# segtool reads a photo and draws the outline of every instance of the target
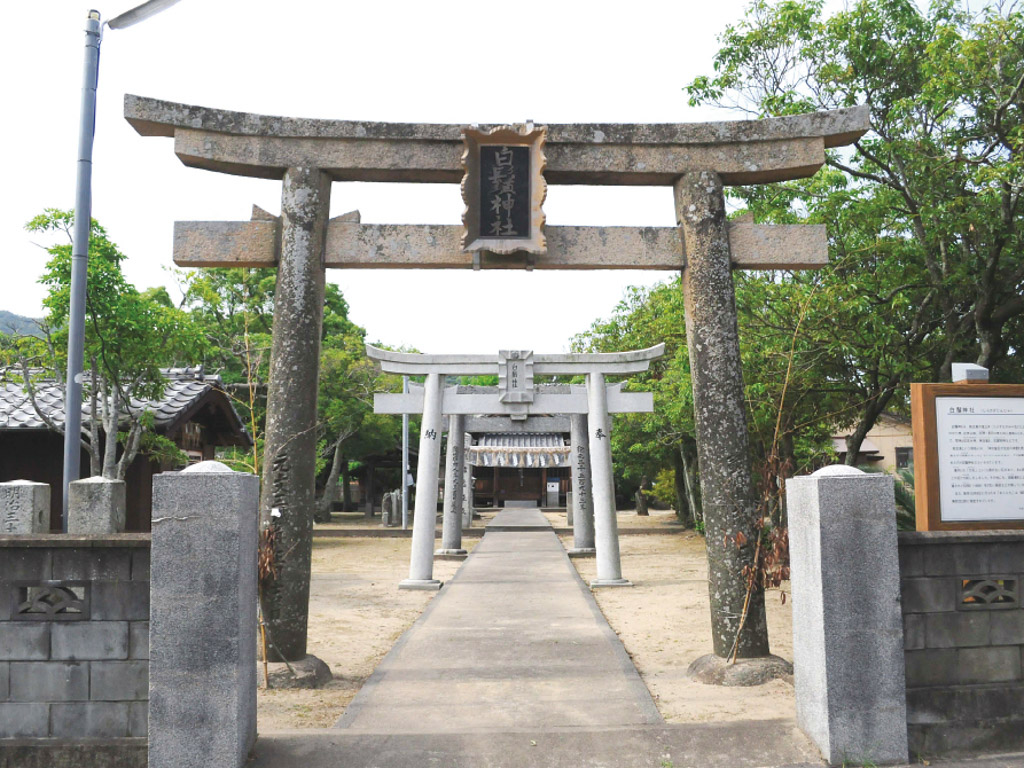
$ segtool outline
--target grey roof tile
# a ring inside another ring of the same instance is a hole
[[[168,380],[163,397],[155,400],[142,400],[131,397],[131,405],[134,410],[148,409],[154,412],[154,419],[157,427],[166,426],[175,420],[210,389],[220,385],[221,381],[219,376],[204,375],[201,368],[172,368],[161,371]],[[6,379],[0,379],[0,430],[23,429],[47,429],[47,425],[36,410],[24,387],[20,371],[6,373]],[[37,403],[40,411],[55,422],[64,423],[64,388],[51,380],[41,380],[34,383]],[[82,403],[83,421],[88,421],[88,403]]]

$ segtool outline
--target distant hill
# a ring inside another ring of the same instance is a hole
[[[5,310],[0,310],[0,334],[33,335],[39,336],[41,334],[37,320],[15,314]]]

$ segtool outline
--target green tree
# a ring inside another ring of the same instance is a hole
[[[773,278],[804,285],[824,299],[811,306],[805,322],[808,329],[823,329],[814,342],[823,348],[820,375],[848,397],[836,424],[852,427],[846,461],[854,462],[863,438],[883,409],[905,409],[907,383],[915,378],[948,379],[952,361],[966,358],[993,369],[993,379],[1020,375],[1019,343],[1024,307],[1021,207],[1024,88],[1024,16],[1016,5],[989,5],[976,14],[953,0],[934,2],[924,14],[909,0],[861,1],[826,19],[818,0],[754,1],[743,19],[722,33],[713,76],[697,78],[686,87],[692,103],[712,103],[739,108],[760,117],[868,104],[873,130],[845,152],[827,152],[827,170],[808,180],[732,192],[761,221],[819,221],[828,224],[832,264],[820,274]]]
[[[121,480],[142,446],[154,450],[172,450],[173,446],[152,433],[153,415],[136,402],[161,397],[167,384],[159,368],[192,364],[206,352],[204,338],[187,314],[171,306],[165,290],[159,289],[141,295],[125,278],[121,268],[125,257],[95,220],[90,229],[84,358],[88,365],[83,386],[90,417],[83,422],[82,444],[89,454],[91,474]],[[50,257],[41,281],[49,290],[44,300],[46,339],[24,341],[17,350],[26,388],[39,416],[55,431],[63,432],[63,424],[50,418],[36,401],[36,386],[41,379],[63,383],[62,372],[66,367],[67,334],[70,296],[72,212],[49,209],[26,224],[30,232],[64,234],[68,240],[46,248]]]
[[[235,457],[251,471],[259,472],[265,416],[277,270],[233,268],[182,272],[179,279],[184,289],[184,303],[210,342],[204,364],[221,375],[225,388],[247,420],[256,440],[253,456]],[[348,463],[371,453],[389,449],[399,440],[399,428],[392,419],[376,417],[372,412],[372,393],[401,386],[399,378],[383,376],[378,367],[365,355],[365,330],[348,319],[348,305],[338,286],[327,283],[322,327],[318,408],[318,485],[321,490],[315,514],[317,520],[326,520],[335,499],[339,477],[347,474]]]

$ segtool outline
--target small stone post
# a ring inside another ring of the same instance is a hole
[[[275,302],[266,423],[261,510],[262,523],[275,529],[274,550],[278,576],[264,584],[262,604],[269,636],[275,650],[270,661],[301,660],[306,656],[310,570],[315,492],[316,427],[320,341],[325,288],[323,256],[329,212],[330,178],[316,168],[289,168],[283,178],[279,266],[276,279]]]
[[[589,437],[597,566],[597,578],[591,582],[591,587],[631,586],[631,582],[621,577],[621,571],[610,442],[610,422],[607,405],[607,392],[604,375],[600,373],[589,373],[587,379]]]
[[[416,481],[417,485],[415,500],[413,532],[411,548],[409,577],[398,584],[401,589],[440,589],[441,582],[433,578],[433,551],[436,523],[436,507],[438,491],[438,474],[442,426],[442,395],[441,374],[429,372],[426,376]]]
[[[466,550],[462,548],[462,533],[464,482],[463,478],[465,445],[465,415],[448,415],[448,442],[446,458],[442,534],[442,546],[434,553],[442,555],[466,555]]]
[[[591,480],[591,467],[588,428],[588,417],[584,414],[572,414],[570,418],[570,438],[572,457],[572,493],[574,546],[570,554],[576,556],[587,556],[595,554],[594,505]]]
[[[752,480],[731,257],[722,181],[712,170],[685,174],[675,184],[676,214],[681,227],[687,262],[683,274],[687,335],[691,367],[699,467],[705,518],[714,655],[724,659],[735,655],[741,659],[767,656],[769,651],[763,589],[754,588],[747,603],[747,583],[743,569],[753,565],[757,501]],[[747,543],[737,548],[736,541],[740,532]]]
[[[48,484],[22,480],[0,483],[0,534],[10,534],[17,535],[49,533],[51,492]]]
[[[260,483],[258,476],[234,472],[219,462],[206,461],[192,466],[182,472],[157,474],[154,478],[150,597],[149,735],[149,768],[193,768],[206,765],[242,768],[256,738],[256,636],[258,508]]]
[[[908,759],[904,649],[898,553],[892,477],[886,474],[870,475],[849,466],[826,467],[807,477],[792,478],[785,483],[788,506],[792,582],[795,690],[798,724],[832,764],[858,764],[905,763]]]
[[[464,446],[464,472],[463,479],[464,483],[463,500],[463,518],[462,523],[464,529],[471,527],[473,518],[474,490],[474,481],[473,476],[474,466],[468,462],[468,453]]]
[[[121,480],[112,480],[101,477],[92,477],[70,482],[68,498],[68,534],[108,534],[124,532],[126,524],[126,483]]]

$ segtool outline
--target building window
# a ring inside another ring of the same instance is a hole
[[[896,469],[903,469],[911,467],[913,463],[913,447],[898,447],[895,449],[896,459]]]

